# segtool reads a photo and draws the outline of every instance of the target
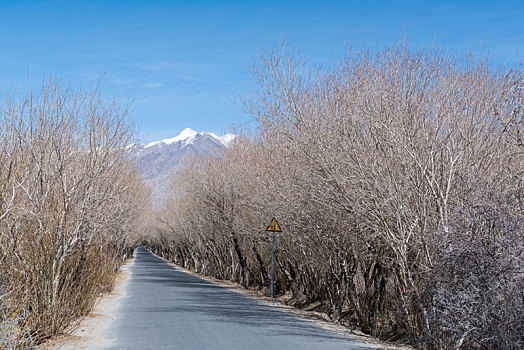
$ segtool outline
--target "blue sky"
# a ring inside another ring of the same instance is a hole
[[[347,42],[355,48],[389,45],[407,35],[414,47],[431,46],[436,42],[452,54],[470,45],[485,47],[495,63],[516,65],[524,54],[524,1],[248,1],[138,1],[93,0],[89,1],[62,0],[46,1],[0,0],[0,82],[2,87],[26,88],[29,75],[33,85],[44,75],[56,73],[62,81],[73,85],[90,86],[93,80],[102,77],[102,91],[108,97],[136,97],[134,115],[145,142],[174,136],[187,127],[219,133],[227,132],[232,125],[250,125],[250,119],[234,101],[254,88],[249,71],[261,48],[275,47],[284,35],[289,46],[307,51],[312,60],[331,63],[343,55]]]

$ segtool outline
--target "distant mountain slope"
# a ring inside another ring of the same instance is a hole
[[[170,180],[176,169],[184,165],[184,162],[196,156],[203,155],[215,155],[230,144],[236,136],[232,134],[227,134],[223,136],[218,136],[212,133],[204,132],[197,132],[188,128],[182,131],[178,136],[160,141],[153,142],[145,145],[141,144],[132,145],[128,147],[131,157],[137,162],[139,170],[144,180],[152,189],[152,200],[154,205],[157,206],[166,198],[169,188]]]

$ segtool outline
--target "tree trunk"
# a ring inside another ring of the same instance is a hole
[[[233,240],[234,248],[238,258],[241,269],[240,272],[241,278],[240,283],[243,287],[247,288],[246,277],[247,269],[245,257],[243,252],[241,248],[240,247],[238,240],[235,234],[233,234]]]

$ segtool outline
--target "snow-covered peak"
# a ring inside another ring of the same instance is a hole
[[[212,137],[218,141],[225,146],[227,146],[234,140],[235,136],[234,134],[228,134],[221,136],[217,136],[216,134],[207,132],[198,132],[186,127],[178,136],[172,138],[166,139],[159,141],[152,142],[146,145],[145,144],[145,149],[156,145],[163,144],[169,145],[178,142],[183,142],[183,147],[189,144],[191,144],[197,135],[208,135]]]
[[[190,128],[186,128],[177,136],[172,138],[166,139],[159,141],[152,142],[146,145],[145,148],[146,148],[159,144],[163,143],[167,145],[177,142],[182,141],[191,141],[198,133]]]
[[[235,139],[236,135],[234,134],[229,133],[222,136],[218,136],[215,134],[213,133],[203,132],[199,134],[206,134],[211,136],[216,139],[226,147]]]

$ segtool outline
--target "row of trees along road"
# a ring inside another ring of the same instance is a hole
[[[421,348],[450,348],[515,349],[524,347],[524,256],[523,251],[524,141],[523,128],[524,77],[522,69],[498,68],[473,53],[452,59],[438,49],[414,51],[404,42],[378,51],[350,52],[333,68],[312,68],[301,54],[283,47],[263,53],[253,72],[259,87],[244,103],[259,124],[255,135],[244,135],[218,158],[201,159],[175,176],[172,197],[147,243],[158,254],[199,273],[238,282],[247,288],[268,289],[271,239],[264,229],[274,215],[278,218],[284,233],[278,235],[276,255],[276,292],[298,307],[308,306],[327,313],[333,320],[385,339],[407,341]]]
[[[128,117],[128,109],[117,103],[108,103],[102,99],[96,88],[92,91],[63,88],[54,78],[42,84],[41,90],[24,97],[4,92],[0,108],[0,345],[9,348],[27,348],[65,330],[73,321],[86,314],[99,294],[111,287],[116,270],[138,240],[137,234],[141,215],[148,197],[137,172],[125,157],[125,146],[134,138],[134,128]]]

